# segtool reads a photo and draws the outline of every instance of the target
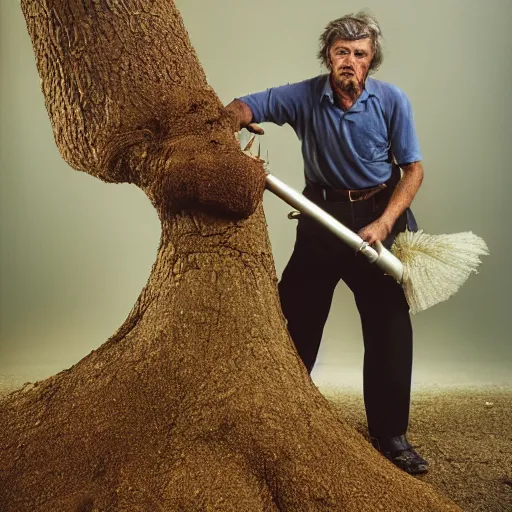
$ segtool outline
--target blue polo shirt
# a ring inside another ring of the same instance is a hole
[[[249,106],[253,113],[253,123],[271,122],[281,126],[287,123],[294,129],[302,144],[302,151],[306,178],[320,185],[351,189],[368,188],[384,182],[391,176],[390,148],[399,166],[422,160],[419,144],[414,125],[412,109],[408,98],[402,90],[391,84],[367,77],[364,90],[352,107],[346,112],[336,106],[328,73],[307,80],[272,88],[238,98]]]

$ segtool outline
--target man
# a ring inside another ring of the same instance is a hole
[[[290,123],[302,142],[306,184],[304,195],[359,234],[369,244],[380,241],[389,248],[398,232],[403,231],[413,218],[408,208],[419,188],[423,177],[422,158],[414,126],[411,107],[407,97],[398,87],[368,77],[382,62],[381,30],[376,20],[369,14],[362,12],[355,15],[347,15],[328,24],[320,39],[321,45],[318,56],[331,72],[311,79],[270,89],[236,99],[226,107],[235,120],[236,127],[262,134],[263,130],[257,123],[269,121],[279,125]],[[412,474],[425,473],[428,464],[410,445],[406,437],[409,415],[412,361],[412,330],[408,306],[401,286],[361,255],[353,252],[342,242],[311,218],[301,215],[297,228],[297,237],[293,253],[279,284],[280,299],[290,333],[298,352],[309,372],[313,369],[335,287],[341,278],[352,291],[361,317],[365,351],[364,362],[364,397],[370,437],[374,446],[397,466]]]

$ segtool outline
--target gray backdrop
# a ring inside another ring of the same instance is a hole
[[[236,96],[311,77],[322,71],[315,57],[318,37],[328,21],[366,6],[379,18],[385,39],[385,61],[375,77],[399,85],[411,100],[424,159],[425,181],[412,207],[422,228],[431,234],[471,230],[486,239],[492,254],[454,298],[414,317],[415,337],[414,383],[512,383],[512,349],[509,330],[511,277],[508,262],[511,245],[510,229],[506,224],[512,210],[508,195],[511,187],[509,152],[511,141],[512,42],[507,35],[512,12],[511,0],[432,0],[424,3],[405,0],[368,0],[363,4],[353,1],[311,0],[242,2],[234,0],[176,0],[210,83],[225,104]],[[156,255],[160,229],[157,215],[144,194],[132,185],[109,185],[66,166],[57,151],[44,105],[31,45],[18,0],[1,0],[0,43],[1,303],[0,374],[17,375],[31,380],[42,378],[70,366],[104,342],[124,320],[145,283]],[[362,349],[359,319],[350,293],[339,285],[329,318],[314,378],[360,385]],[[266,133],[261,140],[264,155],[268,149],[271,171],[296,188],[304,185],[300,147],[292,128],[265,125]],[[267,192],[265,206],[278,275],[282,272],[293,246],[295,223],[286,219],[289,208]]]

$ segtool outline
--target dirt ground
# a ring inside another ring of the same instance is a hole
[[[415,477],[426,481],[457,503],[465,512],[512,512],[512,388],[487,387],[462,389],[450,388],[432,388],[413,392],[408,438],[422,456],[430,461],[430,470],[427,474]],[[343,390],[326,387],[319,388],[345,420],[364,435],[366,435],[366,423],[363,403],[361,394],[352,390]],[[0,396],[21,386],[23,382],[11,376],[0,375]]]
[[[512,512],[512,389],[487,387],[462,389],[450,388],[435,388],[412,392],[408,438],[419,453],[429,461],[430,469],[428,473],[417,477],[429,483],[454,501],[466,512]],[[360,393],[320,388],[346,421],[366,436],[366,423],[363,401]]]

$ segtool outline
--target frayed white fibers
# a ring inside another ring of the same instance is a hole
[[[472,272],[477,273],[477,268],[481,262],[480,256],[489,254],[488,248],[484,240],[471,232],[465,232],[453,234],[429,235],[420,230],[416,232],[406,231],[398,235],[391,250],[404,266],[404,273],[402,282],[411,313],[417,313],[447,299],[456,293]]]

